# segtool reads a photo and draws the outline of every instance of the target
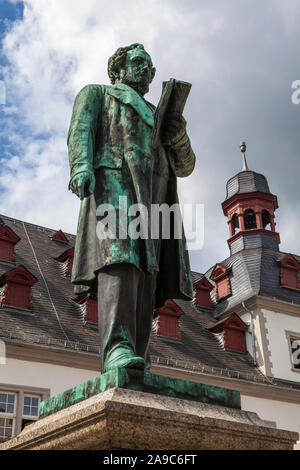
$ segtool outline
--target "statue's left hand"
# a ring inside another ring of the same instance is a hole
[[[168,114],[167,114],[162,132],[162,141],[163,145],[167,145],[168,146],[176,144],[186,133],[186,121],[180,113],[173,112]]]
[[[81,200],[85,197],[88,196],[94,192],[95,186],[95,177],[93,173],[85,171],[85,172],[78,173],[78,174],[73,177],[69,185],[69,189],[78,196]]]

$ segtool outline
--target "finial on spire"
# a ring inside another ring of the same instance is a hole
[[[240,147],[241,151],[243,154],[243,164],[242,171],[249,171],[245,154],[246,150],[247,147],[245,142],[243,141],[240,142]]]

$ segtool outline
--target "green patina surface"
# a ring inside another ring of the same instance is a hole
[[[106,266],[121,263],[129,263],[146,273],[165,272],[174,273],[160,276],[156,297],[155,306],[160,308],[168,298],[193,299],[193,289],[188,256],[183,229],[182,238],[166,242],[162,245],[160,259],[158,260],[154,241],[151,235],[151,217],[146,218],[145,236],[136,238],[128,235],[120,237],[120,228],[131,227],[135,235],[135,225],[130,223],[137,220],[136,216],[130,215],[128,209],[138,203],[147,210],[147,214],[151,214],[151,204],[178,204],[177,185],[177,177],[186,177],[192,173],[195,163],[195,157],[186,129],[186,122],[181,115],[187,95],[183,90],[190,89],[191,85],[174,79],[170,80],[172,91],[170,98],[171,111],[177,115],[175,121],[156,112],[156,107],[144,99],[155,72],[150,56],[138,45],[132,44],[129,48],[125,61],[120,69],[117,78],[113,76],[114,65],[110,63],[109,68],[112,85],[87,85],[78,94],[75,101],[68,136],[68,150],[71,176],[69,187],[82,201],[79,216],[72,273],[72,282],[76,287],[76,295],[85,292],[97,293],[97,271]],[[154,165],[156,160],[165,160],[170,168],[167,179],[167,193],[162,201],[156,201],[153,191]],[[116,221],[115,234],[112,238],[100,237],[101,220],[105,219],[102,213],[104,205],[115,208]],[[125,78],[126,74],[140,74],[141,62],[149,74],[146,89],[139,90],[139,82],[128,82]],[[120,216],[119,198],[126,198],[125,217]],[[152,137],[160,134],[164,128],[164,139],[155,139],[156,149],[152,148]]]
[[[240,392],[232,390],[185,380],[171,378],[166,376],[155,375],[146,370],[141,370],[121,368],[115,368],[110,371],[59,394],[40,403],[39,416],[40,419],[80,402],[88,398],[112,388],[117,387],[168,396],[183,399],[196,401],[215,405],[224,406],[232,408],[241,409]]]

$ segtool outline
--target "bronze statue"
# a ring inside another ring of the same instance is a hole
[[[185,244],[185,238],[176,238],[172,232],[168,240],[161,237],[161,230],[158,238],[151,237],[150,226],[148,235],[139,238],[127,236],[112,238],[99,236],[98,226],[105,216],[99,209],[106,206],[113,207],[118,215],[121,211],[120,202],[126,196],[127,208],[137,203],[150,211],[153,204],[165,204],[172,205],[178,203],[176,176],[186,177],[193,171],[195,159],[186,130],[186,122],[181,114],[191,85],[172,79],[164,85],[162,98],[158,109],[144,99],[155,73],[151,58],[140,43],[118,49],[108,62],[108,72],[112,85],[89,85],[83,88],[76,97],[68,137],[68,145],[71,176],[69,187],[82,201],[79,216],[72,276],[72,281],[75,285],[75,293],[87,292],[98,297],[98,320],[101,345],[102,373],[114,367],[130,367],[143,368],[148,365],[148,347],[151,330],[153,309],[163,305],[168,298],[191,300],[193,294],[188,254]],[[130,224],[134,218],[128,211],[126,223]],[[121,230],[121,223],[117,222],[117,229]]]

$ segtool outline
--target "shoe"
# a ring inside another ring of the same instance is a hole
[[[113,357],[112,357],[105,361],[104,368],[104,372],[107,372],[112,369],[117,367],[122,368],[120,367],[125,367],[141,369],[145,369],[145,361],[142,357],[134,356],[133,352],[131,353],[128,351],[124,352],[124,349],[120,348],[121,350],[118,355],[116,349],[114,352]]]

